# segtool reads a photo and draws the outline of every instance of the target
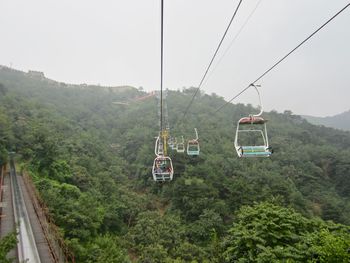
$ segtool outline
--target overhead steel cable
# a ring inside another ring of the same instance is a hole
[[[225,106],[241,95],[243,93],[260,80],[270,72],[278,65],[289,56],[310,39],[323,28],[340,14],[347,8],[350,6],[350,3],[349,3],[339,11],[323,24],[316,30],[301,42],[294,48],[284,56],[280,59],[262,74],[245,88],[232,98],[221,106],[216,110],[213,112],[215,113],[219,111]]]
[[[162,133],[163,129],[163,29],[164,11],[164,0],[161,0],[161,75],[161,81],[160,100],[160,130]]]
[[[208,66],[199,84],[186,109],[184,113],[183,118],[185,117],[188,112],[189,109],[193,102],[195,97],[200,89],[202,85],[215,58],[222,44],[231,25],[243,0],[240,0],[234,12],[226,29],[222,37]]]
[[[226,56],[228,52],[231,48],[243,30],[248,23],[255,12],[262,1],[263,0],[259,0],[242,25],[235,35],[226,49],[221,56],[217,61],[210,73],[203,84],[205,84],[210,77],[214,73],[218,66],[222,61],[225,56]]]

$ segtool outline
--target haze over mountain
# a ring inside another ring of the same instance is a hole
[[[105,86],[122,85],[127,84],[149,91],[159,89],[160,33],[160,1],[130,0],[99,1],[71,0],[50,1],[44,0],[27,1],[19,0],[2,0],[0,6],[2,13],[0,17],[1,33],[0,64],[7,65],[26,71],[30,69],[42,71],[51,78],[68,83],[86,83],[92,85],[99,83]],[[269,0],[252,0],[243,2],[202,88],[209,94],[213,92],[228,99],[254,80],[307,36],[347,4],[349,0],[297,0],[293,1]],[[350,90],[344,83],[350,83],[350,53],[347,49],[350,45],[350,19],[349,10],[346,10],[295,53],[258,83],[262,85],[262,94],[266,111],[274,109],[280,112],[287,108],[295,113],[319,116],[329,116],[348,110]],[[214,1],[210,0],[171,0],[165,1],[164,28],[164,86],[172,90],[198,85],[202,76],[239,1],[227,0]],[[256,6],[256,10],[229,50],[218,65],[219,59],[227,49]],[[255,96],[240,96],[236,103],[256,103]]]
[[[302,115],[302,117],[309,121],[311,123],[318,125],[323,125],[329,127],[345,130],[350,130],[350,110],[333,116],[323,117],[307,116],[309,115]]]
[[[137,99],[146,93],[133,87],[113,88],[84,85],[71,85],[46,79],[39,73],[27,73],[3,67],[0,70],[0,164],[6,162],[8,150],[15,151],[18,165],[30,174],[55,223],[59,227],[67,245],[75,253],[77,263],[135,262],[144,263],[226,262],[286,262],[330,262],[336,257],[338,262],[349,262],[350,230],[350,136],[349,132],[313,125],[287,110],[282,114],[275,111],[265,112],[270,143],[275,153],[269,158],[239,159],[233,147],[235,125],[238,119],[258,110],[249,105],[231,104],[214,114],[214,110],[224,103],[223,97],[199,93],[184,120],[183,111],[196,90],[169,91],[166,99],[168,108],[171,135],[188,140],[194,137],[194,127],[198,128],[201,151],[199,156],[193,157],[174,151],[169,152],[174,164],[174,180],[166,183],[154,183],[151,171],[154,158],[154,137],[158,135],[157,99],[153,96],[141,101]],[[113,103],[116,101],[136,101],[126,105]]]

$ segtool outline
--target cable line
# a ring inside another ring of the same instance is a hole
[[[161,81],[160,100],[160,131],[163,131],[163,29],[164,11],[164,0],[161,0],[161,75]]]
[[[306,38],[299,44],[273,65],[250,84],[236,95],[213,112],[215,113],[219,111],[225,106],[231,102],[238,97],[248,89],[261,79],[271,71],[284,60],[290,55],[294,52],[306,42],[310,39],[323,28],[334,19],[347,8],[350,6],[350,3],[349,3],[339,11],[316,30]]]
[[[187,107],[184,113],[183,118],[185,117],[188,112],[189,109],[193,102],[195,97],[200,89],[207,74],[218,52],[224,39],[225,39],[227,33],[232,23],[241,4],[243,0],[240,0],[235,10],[227,27],[223,35],[209,64],[198,86]]]
[[[240,34],[248,23],[255,12],[262,1],[263,0],[259,0],[251,12],[248,16],[245,21],[237,32],[235,36],[234,36],[229,45],[226,49],[213,68],[208,76],[207,81],[217,68],[220,63],[221,63],[223,59],[231,48],[237,39]],[[206,82],[205,80],[204,85]]]

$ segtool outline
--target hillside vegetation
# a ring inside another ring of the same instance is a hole
[[[0,162],[5,162],[8,150],[14,150],[23,168],[30,172],[56,223],[61,229],[67,242],[76,255],[77,262],[284,262],[349,262],[350,228],[350,132],[315,126],[288,111],[282,114],[275,112],[266,113],[270,142],[274,149],[273,157],[266,159],[238,159],[233,147],[235,122],[241,117],[256,111],[251,105],[229,105],[214,115],[213,111],[223,103],[223,99],[215,95],[199,94],[186,119],[182,119],[183,110],[193,95],[193,89],[169,92],[167,99],[171,128],[178,123],[171,131],[173,135],[191,139],[194,135],[193,128],[198,127],[202,153],[196,158],[172,152],[175,174],[172,183],[153,183],[151,172],[154,155],[153,149],[158,127],[156,99],[152,98],[126,106],[112,103],[145,95],[141,91],[131,88],[114,90],[92,86],[81,88],[29,77],[23,72],[2,68],[0,74]]]

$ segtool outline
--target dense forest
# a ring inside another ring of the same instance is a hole
[[[269,139],[275,153],[269,158],[238,159],[233,146],[235,124],[239,118],[257,110],[250,105],[230,104],[221,111],[214,114],[214,110],[224,103],[224,99],[214,94],[198,94],[187,117],[182,119],[184,109],[195,91],[191,88],[168,92],[167,99],[171,135],[179,137],[183,135],[187,141],[194,136],[193,127],[198,128],[201,152],[197,158],[170,151],[174,166],[174,181],[165,183],[156,183],[152,181],[151,168],[154,157],[154,144],[158,129],[156,97],[137,102],[131,100],[145,94],[142,90],[130,87],[110,88],[95,86],[65,84],[4,67],[0,70],[0,162],[7,162],[7,151],[15,151],[17,160],[23,170],[29,172],[78,262],[306,262],[349,262],[350,256],[350,132],[316,126],[287,110],[283,114],[274,111],[263,114],[268,121]],[[114,103],[130,101],[126,104]]]

